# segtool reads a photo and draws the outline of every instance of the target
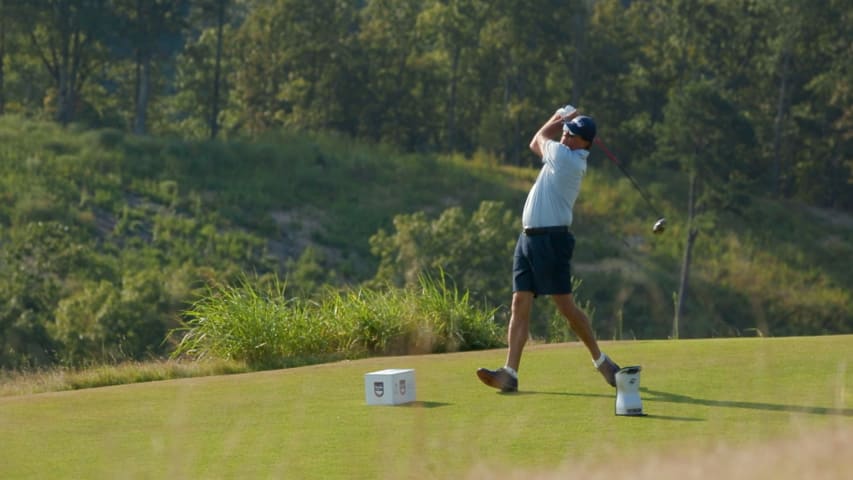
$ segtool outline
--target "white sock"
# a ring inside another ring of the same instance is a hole
[[[512,377],[517,379],[518,377],[516,370],[508,366],[504,366],[503,369],[509,373]]]
[[[600,357],[596,360],[593,361],[595,367],[598,368],[602,365],[607,358],[606,353],[605,355],[602,351]]]

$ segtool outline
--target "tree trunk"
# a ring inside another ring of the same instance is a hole
[[[74,102],[73,97],[74,95],[69,78],[68,71],[64,68],[60,68],[60,74],[57,101],[57,110],[55,116],[56,121],[63,125],[69,124],[73,118],[73,106]]]
[[[214,139],[218,136],[219,126],[218,118],[219,112],[219,107],[220,85],[223,33],[223,29],[225,18],[225,4],[226,0],[219,0],[217,3],[217,42],[215,63],[214,72],[213,97],[212,95],[209,123],[210,139]]]
[[[150,72],[150,56],[144,46],[137,46],[136,53],[135,106],[135,111],[132,129],[133,133],[139,135],[144,135],[146,131],[146,118],[149,90]],[[146,17],[143,7],[143,0],[136,0],[136,15],[137,21],[141,24]]]
[[[678,294],[673,324],[672,339],[678,339],[682,328],[685,304],[688,293],[689,274],[692,257],[692,251],[696,238],[698,234],[698,230],[693,228],[693,223],[695,215],[696,190],[697,177],[695,171],[690,173],[690,181],[688,199],[688,204],[687,233]]]
[[[787,107],[788,87],[790,72],[791,55],[789,49],[785,47],[782,54],[779,93],[774,124],[773,155],[772,174],[773,190],[780,196],[783,192],[783,181],[784,163],[782,146],[783,130]]]
[[[5,114],[5,83],[4,70],[5,48],[5,43],[6,39],[5,30],[6,17],[4,9],[4,1],[0,0],[0,115]]]
[[[145,54],[141,54],[138,58],[137,63],[137,90],[133,130],[133,134],[142,135],[146,134],[147,112],[147,106],[149,101],[150,83],[150,67],[151,61],[149,56]]]
[[[583,53],[586,33],[586,18],[587,12],[582,9],[577,9],[572,14],[571,23],[572,21],[572,41],[575,53],[572,57],[571,76],[572,78],[571,97],[570,101],[575,105],[579,104],[583,93],[581,80],[583,69],[582,61],[584,57]]]
[[[456,108],[457,86],[458,81],[457,76],[458,68],[461,55],[461,47],[455,45],[452,57],[448,104],[447,107],[447,146],[448,150],[453,151],[455,147],[456,113]]]
[[[81,33],[73,14],[70,2],[64,1],[53,5],[53,16],[58,25],[59,36],[57,40],[59,45],[47,45],[51,55],[51,60],[42,54],[42,59],[54,78],[57,89],[55,120],[65,126],[73,120],[77,93],[76,86],[79,79],[82,46],[85,40],[81,39]],[[37,48],[39,48],[34,35],[31,31],[31,36]]]
[[[73,35],[67,32],[63,32],[60,49],[60,56],[58,60],[59,66],[58,70],[57,95],[57,110],[55,114],[55,118],[60,124],[65,125],[71,122],[73,115],[73,79],[71,78],[71,54],[72,50],[71,45]]]

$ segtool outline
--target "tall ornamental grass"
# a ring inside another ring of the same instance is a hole
[[[448,352],[499,347],[503,345],[502,330],[495,322],[495,309],[479,308],[472,304],[467,293],[461,293],[447,284],[443,275],[438,280],[422,275],[418,286],[410,288],[356,289],[341,291],[329,289],[317,299],[288,298],[285,284],[263,284],[245,279],[236,284],[213,287],[186,312],[189,318],[184,327],[171,332],[179,341],[173,357],[210,358],[240,361],[256,369],[288,367],[343,359],[371,356]]]

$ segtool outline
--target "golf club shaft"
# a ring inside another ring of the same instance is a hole
[[[617,158],[603,143],[597,136],[593,141],[620,170],[629,180],[645,201],[652,210],[655,215],[662,217],[659,212],[654,206],[649,198],[633,177],[626,169],[624,166]]]

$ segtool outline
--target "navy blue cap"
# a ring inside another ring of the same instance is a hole
[[[596,126],[594,121],[591,117],[585,116],[577,116],[568,122],[564,123],[563,130],[571,132],[574,135],[576,135],[587,141],[592,142],[596,134]]]

